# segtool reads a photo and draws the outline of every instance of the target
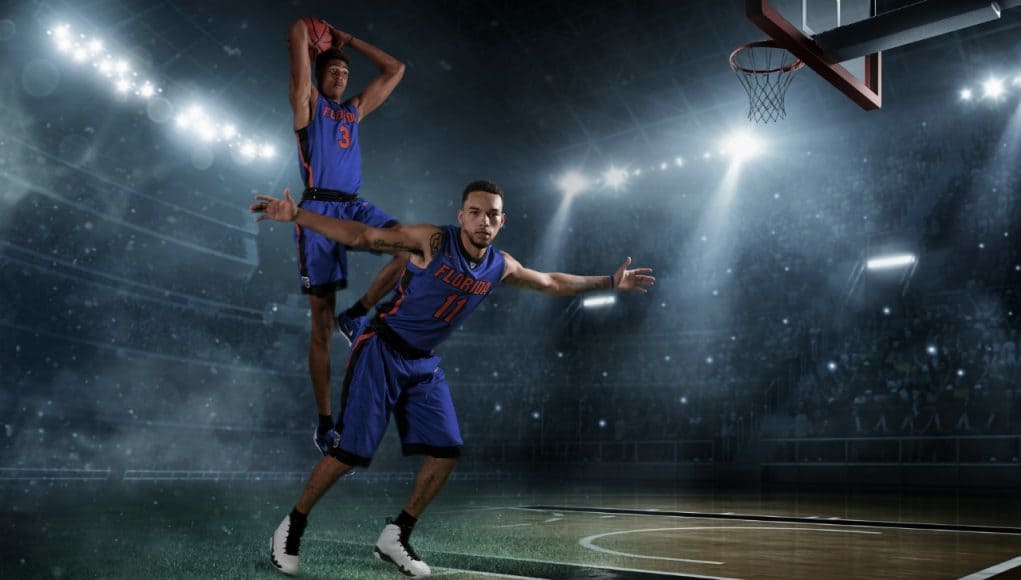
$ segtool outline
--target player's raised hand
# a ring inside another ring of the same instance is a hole
[[[276,221],[292,221],[296,218],[298,211],[297,205],[291,196],[289,189],[284,189],[284,199],[278,199],[268,195],[262,194],[256,196],[257,202],[250,206],[250,212],[260,214],[256,221],[261,221],[265,219],[270,219]]]
[[[353,37],[353,35],[332,25],[328,25],[332,36],[333,46],[335,48],[340,49],[350,42]]]
[[[646,293],[648,288],[654,284],[655,278],[651,275],[653,271],[651,268],[644,268],[628,269],[631,263],[631,257],[627,257],[623,264],[616,271],[613,276],[614,288],[621,292],[630,291],[637,291],[642,293]]]

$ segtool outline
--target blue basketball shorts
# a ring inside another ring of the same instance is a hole
[[[345,374],[339,415],[336,428],[340,436],[339,444],[330,452],[335,458],[350,466],[368,466],[383,437],[391,415],[395,417],[404,455],[421,454],[442,458],[459,458],[463,443],[453,403],[443,370],[439,367],[440,359],[435,353],[417,359],[401,353],[370,328],[358,338],[352,347]]]
[[[350,248],[307,228],[295,225],[295,240],[298,250],[301,289],[303,293],[322,296],[347,287],[348,274],[347,252]],[[299,204],[302,209],[336,218],[361,222],[372,227],[384,228],[399,224],[397,220],[368,201],[357,197],[352,201],[332,201],[304,200]]]

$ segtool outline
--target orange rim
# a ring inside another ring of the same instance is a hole
[[[792,63],[788,65],[780,67],[768,69],[754,69],[745,67],[737,64],[735,60],[738,54],[746,50],[757,48],[769,48],[785,50],[781,47],[773,40],[766,40],[748,43],[739,47],[732,52],[729,58],[730,64],[733,70],[751,74],[788,73],[799,69],[803,67],[805,63],[801,59],[797,59]]]

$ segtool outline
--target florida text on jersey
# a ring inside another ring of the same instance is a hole
[[[362,183],[360,151],[358,135],[359,117],[357,108],[349,101],[337,103],[325,98],[321,94],[317,96],[316,109],[308,126],[296,131],[299,152],[300,172],[305,188],[321,188],[353,194],[357,194]]]
[[[419,268],[410,263],[401,281],[395,289],[392,301],[380,310],[380,319],[411,346],[426,351],[431,350],[449,336],[481,303],[499,282],[504,272],[504,257],[495,247],[489,247],[482,261],[473,266],[461,245],[460,230],[457,226],[446,226],[443,230],[444,239],[438,251],[426,268]]]

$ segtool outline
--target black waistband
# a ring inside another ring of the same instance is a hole
[[[302,201],[309,200],[339,202],[350,202],[358,199],[358,195],[335,190],[311,187],[304,190],[302,196]]]
[[[383,321],[378,318],[374,318],[370,323],[371,328],[376,331],[377,335],[385,342],[405,357],[411,359],[416,359],[429,357],[433,355],[432,351],[427,351],[416,348],[410,345]]]

